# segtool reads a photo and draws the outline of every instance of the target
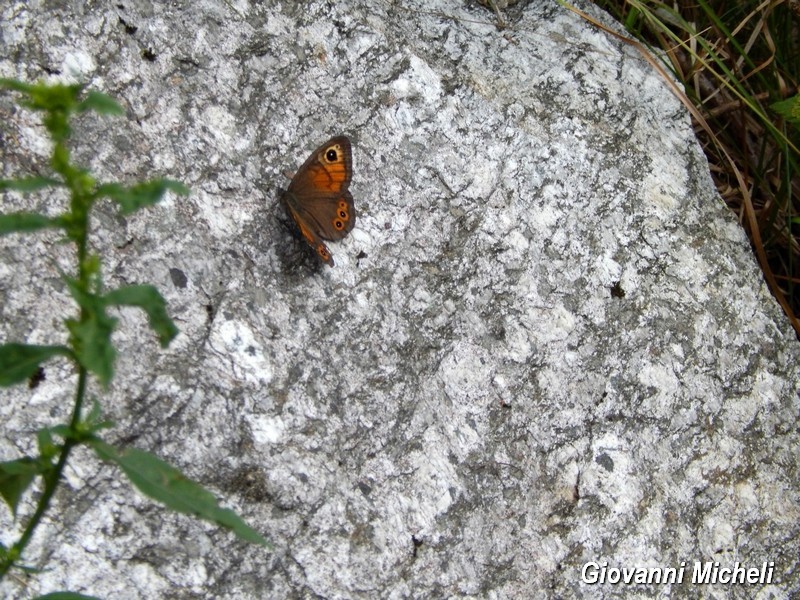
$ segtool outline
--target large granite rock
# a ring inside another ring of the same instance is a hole
[[[120,312],[118,373],[109,392],[94,389],[115,426],[107,439],[154,451],[208,487],[274,543],[274,552],[241,542],[225,530],[167,511],[131,491],[120,474],[85,450],[76,454],[54,507],[27,554],[29,563],[47,569],[26,581],[6,580],[3,595],[22,598],[64,588],[109,598],[614,597],[625,595],[784,597],[799,586],[798,341],[766,288],[742,230],[716,194],[684,108],[641,56],[554,3],[522,3],[504,13],[510,28],[497,30],[492,13],[471,2],[361,3],[133,2],[68,6],[17,2],[0,9],[0,76],[78,78],[117,98],[128,113],[122,120],[83,116],[76,124],[76,153],[100,178],[129,182],[160,175],[183,180],[193,192],[124,219],[107,203],[96,214],[94,245],[104,256],[107,285],[152,282],[160,288],[182,333],[167,351],[159,351],[140,311]],[[338,266],[327,269],[287,227],[278,192],[314,147],[339,132],[352,137],[357,227],[343,242],[330,244]],[[70,265],[69,251],[54,234],[0,238],[0,340],[51,344],[65,339],[60,320],[73,309],[57,271]],[[76,377],[66,362],[49,362],[39,387],[2,390],[0,460],[33,451],[36,429],[67,419]],[[0,97],[3,174],[46,171],[47,144],[37,118]],[[771,583],[699,585],[690,582],[695,561],[773,569]],[[616,568],[686,568],[682,584],[590,584],[594,562],[612,575]],[[54,214],[64,197],[4,195],[2,211],[31,207]],[[2,543],[12,542],[18,526],[2,512]]]

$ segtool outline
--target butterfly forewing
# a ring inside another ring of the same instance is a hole
[[[348,188],[352,174],[352,158],[350,140],[342,135],[332,139],[315,150],[307,160],[296,173],[289,187],[289,191],[301,197],[337,194]]]

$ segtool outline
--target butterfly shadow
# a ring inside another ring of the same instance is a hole
[[[283,198],[286,190],[278,188],[276,193],[270,196],[278,199],[270,205],[269,218],[271,226],[265,229],[273,233],[271,245],[278,261],[281,274],[290,274],[296,276],[311,276],[322,272],[328,268],[318,257],[313,249],[307,244],[295,222],[287,214]]]

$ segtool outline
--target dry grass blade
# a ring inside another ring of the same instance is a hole
[[[770,16],[780,1],[766,0],[742,17],[737,26],[729,30],[704,0],[697,2],[707,20],[701,36],[694,26],[672,9],[657,2],[658,14],[637,0],[628,0],[625,5],[647,24],[648,32],[661,45],[677,77],[685,83],[682,89],[643,43],[615,32],[584,12],[560,0],[561,4],[591,24],[636,49],[661,76],[707,137],[704,146],[719,193],[740,217],[749,235],[767,284],[800,336],[800,324],[795,311],[800,305],[800,289],[793,289],[799,279],[794,272],[800,262],[800,245],[792,232],[791,224],[800,211],[793,203],[799,185],[796,164],[797,146],[782,127],[772,121],[762,103],[774,97],[774,91],[755,91],[747,85],[752,81],[764,87],[765,72],[774,70],[777,45],[768,25]],[[761,60],[756,65],[747,53],[759,44]],[[733,36],[746,30],[750,32],[744,45],[740,47]],[[787,96],[787,87],[782,77],[777,87]],[[669,26],[676,27],[684,36],[676,34]],[[779,281],[787,285],[789,299]],[[709,124],[708,118],[714,118],[716,127]],[[759,194],[757,205],[753,193],[757,190]],[[770,247],[764,246],[765,233]]]

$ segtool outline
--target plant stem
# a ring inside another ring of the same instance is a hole
[[[78,382],[73,410],[69,426],[70,434],[65,439],[56,465],[42,474],[44,489],[40,497],[36,508],[20,538],[11,548],[6,559],[0,565],[0,580],[17,563],[48,508],[58,486],[72,448],[81,441],[74,435],[80,425],[82,409],[85,395],[88,369],[78,364]],[[72,200],[71,207],[72,236],[77,248],[78,278],[81,290],[89,291],[92,271],[87,262],[87,243],[89,227],[89,211],[91,204],[91,198],[82,187],[84,182],[79,179],[80,172],[67,161],[61,164],[60,172],[71,189]],[[56,156],[70,157],[65,146],[56,144],[53,161],[57,164]],[[89,317],[87,311],[81,306],[80,321],[84,323]]]
[[[50,502],[58,486],[71,450],[78,442],[76,438],[68,437],[63,444],[58,461],[53,469],[43,475],[45,486],[36,509],[19,540],[13,545],[9,553],[10,559],[0,564],[0,578],[1,580],[22,554],[44,514],[48,510]],[[86,385],[87,373],[85,368],[79,366],[78,381],[75,403],[70,424],[70,428],[74,431],[80,420]]]

